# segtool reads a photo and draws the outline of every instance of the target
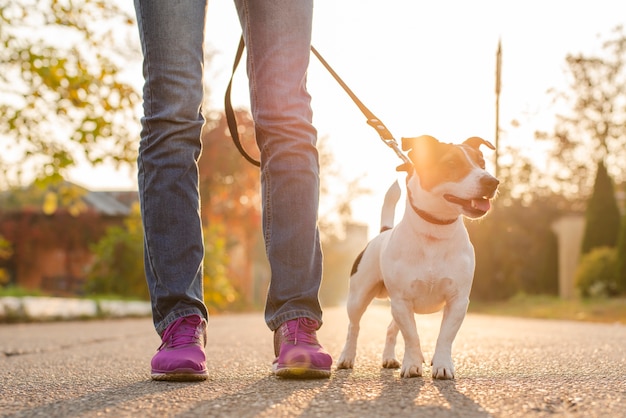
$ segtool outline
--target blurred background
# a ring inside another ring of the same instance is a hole
[[[533,295],[560,300],[597,300],[626,305],[626,222],[624,216],[626,184],[626,41],[624,5],[607,0],[501,2],[477,1],[343,0],[339,2],[316,2],[313,44],[366,105],[380,118],[397,138],[430,134],[442,141],[458,143],[477,135],[497,144],[497,152],[485,151],[489,170],[496,173],[502,184],[492,212],[485,219],[467,223],[478,259],[471,301],[488,303],[514,300]],[[90,0],[17,0],[0,4],[0,296],[14,294],[147,299],[142,256],[142,232],[137,203],[136,164],[141,112],[141,54],[134,13],[131,2]],[[206,121],[200,166],[203,219],[206,239],[205,298],[212,311],[262,308],[270,275],[261,238],[258,170],[243,160],[231,142],[223,114],[223,98],[241,30],[231,0],[212,0],[209,4],[206,35]],[[363,115],[313,55],[308,76],[323,170],[320,218],[325,260],[321,300],[326,306],[344,303],[352,260],[378,231],[382,199],[389,184],[404,177],[395,171],[399,161],[366,123]],[[254,155],[254,130],[250,114],[244,64],[234,77],[233,97],[243,144]]]

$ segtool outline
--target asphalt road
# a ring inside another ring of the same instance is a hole
[[[617,325],[518,319],[473,315],[467,317],[452,348],[457,377],[455,381],[434,381],[427,366],[425,378],[400,379],[398,370],[381,370],[380,363],[385,330],[391,315],[385,306],[370,307],[364,318],[355,369],[334,371],[331,379],[300,381],[278,379],[269,374],[272,357],[272,335],[265,326],[261,313],[213,316],[210,321],[208,348],[210,379],[199,383],[152,382],[149,378],[149,360],[160,342],[149,319],[135,319],[33,324],[0,325],[0,417],[176,416],[243,417],[388,417],[414,416],[425,417],[556,417],[626,417],[626,326]],[[342,348],[347,328],[347,317],[342,307],[325,310],[325,324],[318,334],[322,342],[336,359]],[[424,354],[430,360],[439,326],[440,315],[417,316]]]

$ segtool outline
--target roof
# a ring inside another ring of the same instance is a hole
[[[83,197],[84,202],[100,214],[108,216],[125,216],[130,215],[132,204],[138,200],[138,196],[137,192],[103,191],[88,191]]]

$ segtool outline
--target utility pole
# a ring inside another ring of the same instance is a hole
[[[500,132],[499,115],[499,105],[501,86],[501,60],[502,56],[501,43],[501,39],[499,39],[498,44],[496,56],[495,93],[496,97],[495,104],[495,160],[495,169],[494,173],[497,178],[499,174],[499,136]]]

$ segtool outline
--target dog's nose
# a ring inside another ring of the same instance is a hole
[[[491,176],[485,176],[480,179],[480,183],[483,188],[490,190],[495,190],[498,186],[500,182],[499,181],[499,180]]]

